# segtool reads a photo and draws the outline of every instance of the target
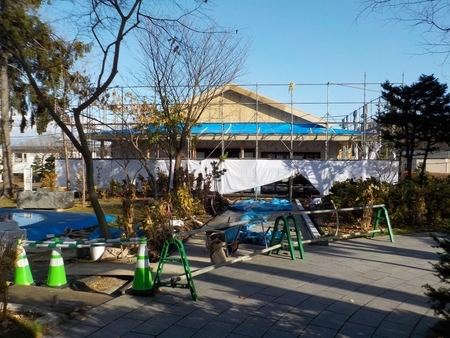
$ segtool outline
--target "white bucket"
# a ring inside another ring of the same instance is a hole
[[[91,260],[96,261],[101,258],[101,257],[105,251],[106,247],[104,246],[91,246],[90,249]]]

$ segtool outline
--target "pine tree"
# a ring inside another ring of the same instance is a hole
[[[412,174],[412,165],[414,156],[419,154],[424,156],[421,178],[422,178],[426,167],[426,161],[428,154],[439,150],[441,144],[450,142],[450,131],[442,126],[450,124],[450,96],[447,92],[447,85],[441,83],[433,76],[422,75],[417,82],[410,85],[395,86],[388,82],[383,83],[382,97],[386,100],[385,109],[377,116],[376,121],[381,127],[381,134],[383,139],[389,141],[406,159],[406,165],[409,179]]]
[[[43,174],[43,158],[42,158],[39,156],[35,156],[32,164],[31,167],[33,171],[33,178],[35,178],[38,183],[41,178],[42,178]]]

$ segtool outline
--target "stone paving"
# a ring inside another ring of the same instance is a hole
[[[230,265],[193,277],[199,301],[193,301],[188,289],[164,287],[155,297],[138,297],[125,294],[90,310],[83,316],[78,316],[52,329],[45,337],[71,338],[93,337],[196,337],[350,337],[425,337],[427,329],[438,321],[421,286],[426,283],[436,286],[440,283],[430,264],[437,261],[436,249],[432,247],[434,241],[426,234],[395,236],[395,243],[391,243],[388,236],[380,236],[375,239],[362,238],[332,242],[327,246],[305,245],[305,259],[292,260],[287,252],[269,255],[265,254],[255,255],[252,259]],[[196,257],[189,252],[209,258],[202,240],[194,238],[186,244],[186,251],[192,266],[196,266]],[[240,245],[237,255],[252,253],[251,246]]]

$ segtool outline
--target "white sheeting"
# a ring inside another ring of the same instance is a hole
[[[260,160],[228,159],[220,164],[220,168],[228,170],[217,183],[217,191],[223,194],[228,194],[254,188],[282,180],[298,174],[304,175],[322,195],[327,195],[334,181],[344,181],[350,178],[355,180],[360,179],[364,180],[371,177],[390,183],[397,183],[398,162],[394,161],[363,160],[359,161],[333,161],[311,160]],[[133,161],[113,160],[94,160],[94,167],[98,169],[96,177],[96,184],[101,188],[107,188],[111,180],[116,180],[120,182],[128,177],[137,184],[137,178],[139,174],[145,177],[149,176],[138,159]],[[211,162],[216,160],[191,160],[183,163],[196,177],[201,172],[205,176],[205,169],[209,174],[211,170]],[[164,160],[154,160],[149,162],[152,172],[156,176],[158,171],[168,172],[169,162]],[[56,160],[56,172],[58,176],[58,186],[64,186],[66,181],[65,172],[65,165],[63,160]],[[75,181],[76,173],[81,173],[81,160],[70,160],[72,187],[76,186]]]

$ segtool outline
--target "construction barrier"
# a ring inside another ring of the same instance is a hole
[[[52,249],[47,281],[46,285],[50,287],[63,287],[67,285],[67,280],[61,248],[66,248],[75,249],[101,246],[114,247],[119,247],[123,245],[139,244],[139,249],[132,289],[135,293],[146,294],[144,293],[153,294],[152,278],[149,263],[146,237],[139,238],[129,238],[107,239],[101,238],[93,240],[65,240],[61,241],[58,237],[52,240],[33,241],[27,240],[18,240],[18,246],[20,253],[15,270],[15,284],[20,285],[30,285],[34,283],[24,247],[41,248],[50,248]]]
[[[162,286],[169,286],[175,288],[185,288],[190,290],[192,300],[198,301],[198,298],[195,287],[186,253],[185,251],[183,242],[176,238],[172,238],[166,241],[163,246],[155,278],[154,286],[153,286],[155,294],[158,288]],[[182,264],[184,269],[184,275],[187,281],[186,283],[179,283],[179,280],[164,281],[161,279],[164,266],[166,261],[171,262],[177,262]],[[169,248],[175,246],[179,254],[180,258],[169,257]]]
[[[204,232],[206,233],[211,231],[218,230],[220,231],[232,228],[241,227],[246,224],[254,222],[263,222],[268,219],[265,217],[262,218],[256,218],[249,220],[234,222],[230,222],[213,226],[204,227],[199,229],[176,233],[172,232],[172,238],[164,243],[159,261],[153,286],[154,292],[155,294],[159,287],[166,286],[174,288],[185,288],[190,290],[192,300],[197,301],[198,299],[194,282],[190,268],[189,262],[186,254],[183,242],[174,237],[185,237],[199,233]],[[175,262],[183,264],[184,276],[179,277],[168,280],[162,280],[162,275],[165,264],[165,262]],[[169,252],[171,247],[175,247],[178,251],[179,257],[169,257]],[[231,261],[227,261],[223,263],[214,265],[215,266],[223,266]],[[186,281],[186,283],[180,283],[181,280]]]
[[[92,240],[76,240],[78,241],[70,240],[56,240],[34,241],[24,240],[22,243],[23,246],[34,247],[52,248],[56,247],[63,248],[72,248],[72,249],[98,246],[119,247],[123,245],[134,244],[140,244],[140,238],[127,238],[109,239],[99,238]]]
[[[317,243],[315,242],[347,239],[352,238],[366,236],[370,236],[373,238],[375,238],[379,232],[380,234],[386,230],[379,228],[381,222],[385,222],[387,227],[387,231],[391,242],[394,242],[394,236],[391,225],[389,217],[388,212],[384,204],[378,205],[371,205],[355,207],[343,208],[326,209],[318,210],[305,210],[292,213],[293,214],[308,215],[312,214],[329,213],[335,213],[337,221],[336,228],[336,232],[335,236],[327,236],[313,239],[309,240],[302,240],[302,244]],[[339,223],[338,212],[354,211],[359,210],[366,210],[371,209],[376,210],[374,226],[373,230],[361,232],[350,234],[338,235]]]

